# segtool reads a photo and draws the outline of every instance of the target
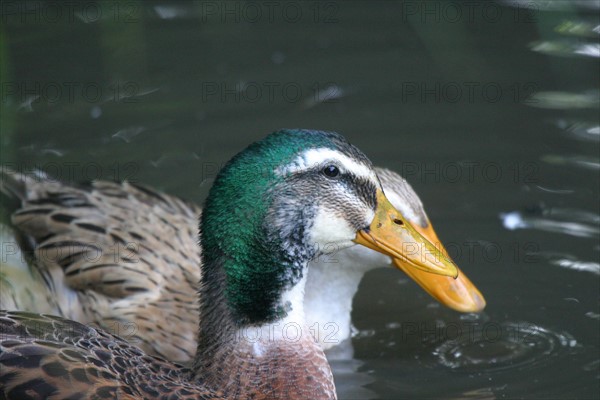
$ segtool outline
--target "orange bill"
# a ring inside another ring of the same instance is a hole
[[[382,191],[378,190],[377,197],[378,205],[374,219],[369,228],[361,230],[357,234],[355,242],[391,257],[395,266],[403,271],[420,285],[424,290],[441,303],[455,310],[463,312],[477,312],[483,310],[486,304],[482,295],[469,279],[462,273],[450,258],[430,224],[424,228],[417,224],[413,224],[393,207]]]

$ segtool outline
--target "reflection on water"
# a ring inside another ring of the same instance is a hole
[[[505,228],[510,230],[523,229],[537,229],[552,232],[562,233],[579,237],[600,237],[599,215],[590,212],[579,210],[563,210],[555,208],[556,209],[544,209],[537,215],[528,215],[518,211],[500,214],[500,218]]]
[[[600,33],[600,23],[599,25],[596,17],[589,19],[563,19],[556,23],[552,31],[559,37],[548,40],[530,42],[529,47],[535,52],[554,56],[567,57],[589,57],[596,58],[600,57],[600,45],[598,42],[598,36]]]
[[[596,39],[600,33],[600,24],[583,21],[565,20],[559,25],[555,29],[555,31],[562,34],[569,35],[585,37]]]
[[[563,253],[547,252],[539,252],[535,254],[541,257],[549,262],[550,264],[569,269],[579,271],[583,271],[592,273],[596,275],[600,275],[600,263],[593,261],[585,261],[577,259],[575,255]]]
[[[583,121],[560,119],[556,121],[557,127],[565,131],[567,135],[575,139],[592,142],[600,142],[600,126],[597,121],[593,122],[589,121]]]
[[[559,165],[575,166],[576,167],[594,170],[600,170],[600,161],[598,157],[581,155],[569,155],[550,154],[542,156],[541,160],[550,164]]]
[[[526,104],[534,107],[550,109],[559,109],[563,110],[574,109],[596,109],[600,105],[599,92],[594,91],[583,93],[578,93],[555,91],[541,91],[532,95],[526,102]]]
[[[534,42],[530,44],[531,49],[536,52],[544,53],[549,55],[566,56],[564,57],[577,56],[592,57],[596,58],[600,57],[600,44],[594,43],[577,43],[565,41],[543,41],[541,42]]]

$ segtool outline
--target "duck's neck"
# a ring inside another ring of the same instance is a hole
[[[309,328],[323,349],[327,350],[350,338],[352,332],[351,315],[353,299],[364,273],[361,271],[352,269],[341,271],[334,266],[316,262],[310,266],[307,289],[305,296],[306,318]]]
[[[304,288],[306,281],[306,273],[302,279],[282,296],[282,302],[292,304],[292,308],[282,318],[272,321],[254,324],[240,323],[226,299],[226,291],[218,289],[219,285],[203,286],[201,292],[202,303],[198,355],[193,370],[196,379],[232,398],[249,398],[248,391],[254,394],[258,392],[270,399],[334,399],[336,395],[330,368],[322,350],[315,341],[305,321],[303,305]],[[214,275],[218,282],[223,282],[224,276]]]
[[[351,315],[353,298],[365,273],[373,269],[389,265],[390,261],[388,257],[362,246],[354,246],[331,254],[316,258],[316,260],[310,263],[304,302],[307,323],[325,351],[349,339],[352,333]],[[328,353],[329,360],[333,354]],[[343,356],[349,356],[346,352]]]

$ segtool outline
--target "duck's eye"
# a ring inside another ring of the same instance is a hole
[[[339,177],[340,172],[338,167],[334,165],[328,165],[324,167],[322,171],[324,175],[330,178],[336,178],[338,175]]]

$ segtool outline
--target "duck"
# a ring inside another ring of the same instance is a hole
[[[362,152],[338,133],[296,129],[277,131],[250,145],[231,159],[218,174],[205,201],[199,221],[199,241],[202,247],[200,269],[198,346],[190,368],[145,353],[138,347],[111,333],[60,317],[19,311],[1,311],[0,319],[0,392],[5,399],[119,398],[130,399],[221,399],[244,398],[267,399],[336,399],[336,393],[331,370],[323,351],[308,330],[303,301],[309,262],[331,245],[339,249],[361,245],[398,259],[426,272],[455,278],[460,274],[454,262],[420,234],[387,199],[372,164]],[[408,245],[420,251],[405,251]]]
[[[184,364],[191,363],[196,353],[199,322],[197,299],[201,254],[197,239],[197,226],[201,213],[201,206],[144,186],[126,182],[95,181],[83,184],[67,184],[39,172],[24,174],[4,167],[0,172],[0,192],[12,218],[12,225],[0,224],[0,235],[6,245],[0,271],[0,309],[50,314],[96,326],[134,343],[148,354]],[[327,352],[328,358],[352,358],[350,339],[354,331],[351,319],[352,304],[360,282],[368,271],[393,265],[404,272],[440,303],[460,312],[481,312],[486,304],[483,295],[461,270],[457,279],[415,269],[401,259],[395,259],[364,246],[337,249],[329,245],[324,254],[310,261],[304,297],[305,316],[317,342]],[[375,167],[375,172],[391,204],[402,213],[415,229],[443,252],[448,254],[435,232],[418,195],[406,180],[391,170]]]

